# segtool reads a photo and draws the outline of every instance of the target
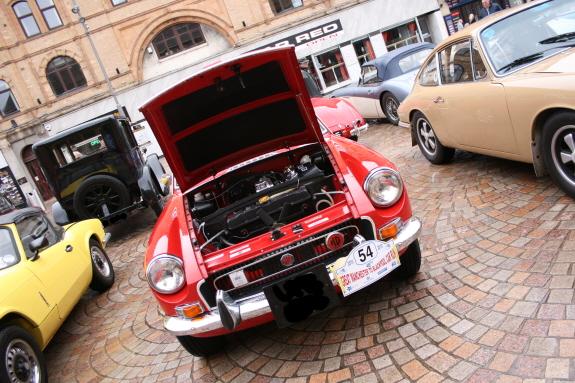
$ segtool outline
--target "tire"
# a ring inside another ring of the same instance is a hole
[[[421,252],[419,243],[418,239],[409,246],[404,254],[400,258],[401,263],[400,267],[396,271],[396,276],[402,279],[406,279],[416,274],[420,270],[421,264]]]
[[[106,253],[97,241],[91,239],[89,243],[90,256],[92,264],[92,280],[90,284],[90,288],[101,293],[110,289],[113,284],[115,279],[115,275],[112,263],[110,261]]]
[[[388,122],[394,125],[398,125],[399,121],[399,118],[397,110],[399,106],[399,103],[397,99],[393,94],[389,93],[385,93],[381,100],[381,106],[382,110],[385,115]]]
[[[9,326],[0,330],[0,382],[26,381],[27,382],[47,382],[47,374],[45,360],[40,348],[33,337],[26,331],[18,326]]]
[[[428,161],[434,164],[443,164],[451,161],[454,155],[455,151],[454,149],[443,146],[437,137],[428,119],[420,112],[416,112],[412,120],[412,128],[415,132],[416,140],[421,152]]]
[[[567,194],[575,199],[575,112],[560,112],[550,117],[543,126],[541,151],[546,168],[553,181]]]
[[[199,357],[206,357],[217,353],[222,351],[226,343],[225,337],[221,336],[217,337],[202,338],[189,336],[181,336],[176,337],[184,349],[192,355]]]
[[[74,210],[80,219],[98,218],[102,218],[115,212],[128,207],[131,201],[129,192],[125,184],[118,179],[114,177],[106,175],[96,175],[90,177],[83,181],[74,194]],[[109,214],[104,214],[103,209],[105,204]]]

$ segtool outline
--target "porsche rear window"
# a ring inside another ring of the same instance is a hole
[[[253,101],[289,91],[289,87],[280,65],[277,61],[273,61],[245,72],[240,72],[240,76],[235,76],[215,83],[211,86],[201,89],[164,105],[162,109],[168,126],[171,132],[175,134],[202,121],[226,111]]]
[[[5,269],[18,263],[20,259],[18,252],[16,248],[12,237],[11,232],[8,228],[4,227],[0,227],[0,270]]]

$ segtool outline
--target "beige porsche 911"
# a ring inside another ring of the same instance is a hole
[[[533,164],[537,175],[549,174],[558,185],[570,196],[575,196],[575,0],[549,0],[533,2],[489,16],[455,34],[436,47],[421,67],[411,93],[399,107],[400,126],[411,128],[413,145],[417,144],[425,157],[434,164],[445,163],[453,158],[454,148]]]

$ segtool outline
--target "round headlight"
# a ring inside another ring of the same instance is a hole
[[[179,258],[169,255],[162,255],[156,257],[148,264],[146,272],[149,285],[156,291],[162,294],[172,294],[180,290],[183,286],[185,282],[183,263]]]
[[[364,190],[369,197],[373,204],[379,207],[384,207],[391,206],[399,200],[403,191],[403,182],[398,172],[389,168],[376,168],[370,172],[365,181],[364,186]]]

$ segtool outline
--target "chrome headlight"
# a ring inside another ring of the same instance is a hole
[[[183,287],[185,280],[183,265],[182,261],[178,258],[167,254],[155,257],[147,266],[146,274],[150,287],[162,294],[172,294],[178,291]]]
[[[382,167],[374,169],[368,174],[364,183],[364,190],[374,205],[381,207],[387,207],[396,203],[401,197],[403,190],[403,182],[398,172],[389,168]]]

